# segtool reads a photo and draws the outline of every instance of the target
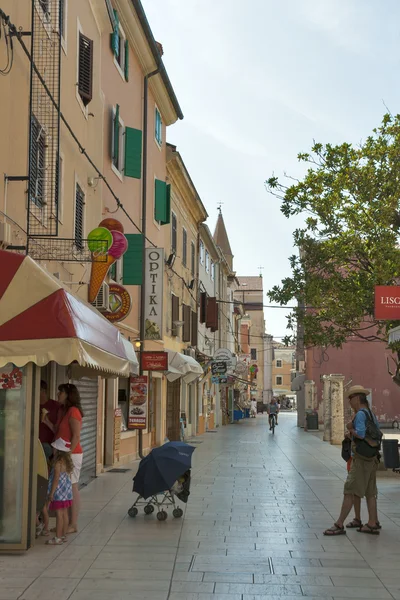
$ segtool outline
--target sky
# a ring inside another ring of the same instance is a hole
[[[258,275],[262,266],[265,293],[290,273],[288,257],[294,253],[292,233],[301,222],[286,219],[280,211],[280,203],[266,192],[264,182],[271,174],[301,176],[303,171],[296,154],[309,150],[314,140],[324,143],[360,142],[378,125],[387,107],[394,113],[399,112],[400,90],[400,3],[396,0],[233,0],[142,0],[153,34],[164,47],[163,60],[184,114],[184,120],[168,128],[167,140],[177,146],[209,215],[208,224],[213,232],[220,202],[234,256],[234,268],[238,275]],[[286,335],[286,309],[265,309],[267,332],[277,337]],[[265,304],[271,304],[265,294]]]

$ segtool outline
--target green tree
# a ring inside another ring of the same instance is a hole
[[[297,215],[304,215],[304,226],[295,230],[293,236],[298,253],[289,258],[292,274],[267,293],[271,301],[286,305],[295,301],[308,308],[295,308],[288,318],[288,326],[293,341],[298,323],[304,328],[305,346],[340,347],[351,335],[368,341],[387,340],[388,329],[400,323],[378,322],[374,316],[374,286],[379,285],[392,285],[400,281],[400,251],[399,247],[400,209],[400,116],[385,114],[381,124],[359,147],[346,143],[337,146],[314,143],[311,152],[298,154],[299,161],[307,165],[307,172],[301,181],[288,178],[288,186],[273,176],[266,181],[266,189],[281,202],[281,211],[289,219]],[[400,352],[400,346],[392,348]]]

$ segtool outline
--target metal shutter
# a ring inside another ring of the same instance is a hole
[[[97,432],[98,383],[97,379],[83,378],[72,382],[77,386],[80,394],[84,416],[82,424],[81,437],[81,443],[83,450],[83,463],[80,478],[80,485],[90,483],[91,479],[96,476],[96,454]]]

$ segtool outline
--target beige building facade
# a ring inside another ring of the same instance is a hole
[[[292,395],[291,388],[292,374],[295,368],[295,347],[286,347],[278,342],[273,342],[272,380],[273,395],[277,397],[284,395]]]

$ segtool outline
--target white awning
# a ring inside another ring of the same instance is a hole
[[[122,338],[122,339],[126,354],[130,364],[130,374],[133,375],[138,375],[139,371],[139,364],[136,353],[132,344],[130,341],[123,337]]]
[[[191,383],[202,375],[203,375],[203,370],[200,364],[196,360],[189,356],[168,350],[168,367],[167,378],[170,382],[174,381],[180,377],[182,377],[186,383]]]
[[[389,331],[389,344],[392,344],[396,342],[400,341],[400,327],[395,327]]]

